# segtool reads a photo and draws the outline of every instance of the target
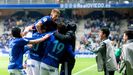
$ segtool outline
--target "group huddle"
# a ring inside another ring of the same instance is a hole
[[[66,75],[71,75],[72,70],[74,66],[75,60],[75,56],[74,52],[75,48],[75,30],[76,26],[70,24],[66,25],[65,24],[63,21],[59,23],[55,23],[56,20],[58,19],[60,12],[58,9],[53,9],[51,12],[50,16],[45,16],[34,23],[34,24],[27,27],[25,29],[22,33],[21,30],[21,29],[17,27],[12,28],[12,29],[11,33],[14,38],[10,43],[9,47],[11,48],[9,55],[10,56],[9,61],[8,70],[10,74],[11,75],[24,75],[23,71],[22,73],[23,65],[23,57],[24,53],[28,53],[28,56],[26,62],[26,70],[25,68],[26,75]],[[31,31],[32,31],[32,36],[31,38],[25,37],[26,34]],[[61,68],[60,72],[58,72],[59,64],[61,64]]]
[[[27,57],[25,69],[26,75],[71,75],[73,67],[74,67],[75,63],[75,56],[74,52],[75,48],[75,41],[76,39],[75,34],[76,28],[76,24],[66,23],[62,20],[60,23],[55,22],[58,18],[61,12],[57,9],[53,9],[50,15],[49,16],[45,16],[37,21],[33,24],[27,27],[21,33],[21,29],[17,27],[12,28],[11,33],[14,38],[11,42],[10,40],[9,48],[10,46],[9,61],[8,70],[10,74],[11,75],[25,75],[22,71],[24,67],[22,61],[23,63],[23,55],[28,52],[28,57]],[[99,72],[104,71],[104,75],[114,75],[116,70],[118,70],[124,74],[122,75],[133,75],[133,63],[132,65],[133,60],[132,56],[133,50],[132,45],[133,47],[133,32],[132,30],[128,30],[124,32],[123,37],[123,43],[121,47],[121,54],[117,59],[115,56],[115,51],[113,46],[111,42],[112,41],[108,39],[110,33],[109,28],[101,28],[99,32],[99,38],[100,42],[98,47],[94,47],[91,51],[95,53],[96,53],[96,61],[98,69]],[[28,32],[32,32],[32,37],[30,38],[24,36],[28,34]],[[121,67],[118,62],[121,60],[125,64]],[[58,70],[61,63],[61,67],[60,71]]]

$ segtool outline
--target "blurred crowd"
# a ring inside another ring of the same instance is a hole
[[[68,12],[63,12],[61,15],[61,16],[57,22],[61,20],[62,20],[66,23],[65,24],[71,23],[79,25],[79,22],[84,19],[85,23],[84,21],[84,30],[87,30],[87,32],[85,31],[83,36],[80,37],[80,45],[84,45],[85,50],[86,49],[90,49],[92,47],[90,46],[98,45],[99,41],[98,36],[98,30],[103,27],[108,27],[111,32],[110,36],[109,38],[117,44],[119,41],[120,39],[121,41],[122,34],[120,34],[120,30],[121,24],[122,19],[126,19],[128,23],[128,26],[131,26],[133,23],[133,19],[128,17],[126,17],[120,18],[118,13],[117,15],[116,13],[116,15],[111,17],[111,15],[106,17],[101,16],[100,17],[99,12],[95,12],[94,10],[94,12],[87,15],[81,18],[81,16],[75,15],[70,13],[70,11],[66,11]],[[8,48],[8,42],[9,42],[11,37],[10,33],[8,33],[11,29],[12,27],[17,26],[21,27],[23,29],[27,26],[32,24],[39,19],[45,15],[40,14],[42,15],[27,15],[30,13],[26,13],[22,15],[19,14],[23,12],[19,12],[19,13],[17,13],[7,17],[5,17],[3,24],[4,28],[4,32],[8,32],[1,35],[0,36],[0,47],[4,47],[7,46]],[[79,50],[80,48],[82,46],[79,46]],[[88,18],[85,17],[89,16],[88,17]]]
[[[9,42],[12,38],[11,34],[10,36],[10,32],[12,28],[13,27],[17,26],[20,27],[23,31],[24,29],[24,28],[35,23],[37,20],[43,17],[42,15],[38,15],[28,16],[24,14],[25,15],[19,15],[19,13],[23,14],[20,12],[18,13],[17,14],[6,17],[3,22],[4,30],[3,28],[4,32],[3,30],[4,33],[1,35],[0,36],[0,47],[3,51],[4,50],[8,49]],[[72,24],[76,24],[77,26],[78,21],[76,19],[68,18],[69,17],[65,18],[64,18],[61,16],[57,21],[57,23],[61,21],[65,21],[64,22],[66,25],[71,23]],[[39,17],[36,17],[37,16]]]

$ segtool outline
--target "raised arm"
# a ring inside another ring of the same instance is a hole
[[[22,35],[25,36],[29,31],[33,30],[34,24],[31,25],[26,27],[25,28]]]
[[[54,33],[55,37],[63,41],[68,42],[66,41],[71,41],[72,39],[75,35],[76,34],[72,31],[68,31],[66,34],[62,34],[57,32]]]
[[[38,22],[35,26],[37,31],[40,33],[42,33],[42,32],[41,28],[43,24],[42,24],[41,20],[39,21]]]
[[[41,38],[33,40],[31,40],[30,39],[29,44],[36,44],[41,42],[44,41],[49,38],[51,34],[47,34]]]
[[[100,52],[105,51],[106,47],[106,44],[102,42],[102,44],[101,42],[99,47],[93,48],[93,50],[90,50],[95,53],[96,53]]]

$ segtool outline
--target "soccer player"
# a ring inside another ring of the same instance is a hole
[[[29,52],[28,56],[27,65],[28,65],[26,71],[27,69],[27,75],[41,75],[39,74],[40,70],[40,63],[42,58],[44,54],[43,55],[44,52],[43,51],[45,47],[45,41],[47,40],[44,41],[37,44],[33,44],[33,45],[30,51]],[[44,35],[52,33],[52,31],[50,32],[46,32],[48,31],[44,28],[42,28],[46,26],[44,26],[41,28],[43,33],[39,33],[37,32],[33,34],[32,38],[36,38],[44,36]]]
[[[75,43],[76,37],[75,36],[75,32],[77,28],[75,23],[69,23],[65,26],[67,27],[67,31],[66,34],[56,33],[54,34],[56,38],[61,40],[65,42],[69,41],[69,44],[71,44],[73,48],[72,48],[74,53],[75,49]],[[68,52],[64,52],[66,53],[61,57],[63,58],[60,62],[61,64],[61,68],[60,75],[71,75],[72,71],[73,67],[74,69],[75,61],[75,57],[70,55]]]
[[[56,30],[57,28],[56,29],[57,25],[55,24],[50,24],[51,22],[55,22],[58,18],[60,14],[60,11],[57,9],[52,9],[50,16],[45,16],[34,23],[33,25],[26,27],[23,35],[27,34],[28,31],[33,30],[34,32],[38,31],[36,32],[42,33],[41,28],[42,25],[45,25],[48,29],[50,31]]]
[[[12,29],[11,33],[14,38],[10,43],[10,45],[9,46],[11,50],[10,51],[10,55],[9,53],[10,58],[9,61],[8,70],[10,74],[11,75],[22,75],[21,71],[23,68],[22,64],[23,60],[24,48],[25,45],[30,44],[36,44],[45,40],[50,36],[49,34],[41,38],[34,40],[29,40],[22,38],[22,34],[21,36],[22,32],[21,34],[21,29],[17,27],[16,27],[12,28]]]
[[[45,35],[46,33],[41,30],[46,30],[46,32],[50,32],[56,30],[57,24],[55,22],[58,18],[60,14],[60,11],[57,9],[52,9],[50,16],[45,16],[37,21],[38,22],[33,23],[35,24],[28,27],[27,26],[24,32],[26,32],[22,35],[25,35],[29,30],[33,30],[33,36],[31,37],[36,37]],[[33,45],[33,48],[35,48],[31,50],[29,54],[29,59],[28,57],[27,64],[29,65],[27,69],[28,69],[27,74],[30,75],[39,75],[40,60],[43,52],[40,51],[42,51],[44,47],[43,43],[41,43],[39,44]]]
[[[53,35],[52,34],[48,40],[47,45],[45,49],[44,56],[42,59],[42,61],[40,69],[40,75],[59,75],[58,69],[59,67],[60,60],[61,60],[63,55],[64,55],[66,51],[72,56],[70,57],[74,57],[74,55],[72,49],[72,44],[71,46],[68,42],[64,42],[58,39]],[[65,26],[61,24],[61,26],[60,24],[57,28],[59,29],[57,29],[58,33],[62,34],[66,34],[66,27]]]

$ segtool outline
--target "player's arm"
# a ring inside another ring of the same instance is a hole
[[[67,49],[67,50],[70,55],[70,57],[74,58],[75,57],[75,53],[73,51],[73,47],[72,46],[68,46]]]
[[[29,31],[33,30],[34,24],[31,25],[26,27],[25,28],[22,35],[25,36]]]
[[[32,46],[32,44],[28,44],[24,46],[24,53],[28,51],[29,50],[31,50]]]
[[[31,40],[30,39],[29,44],[36,44],[42,42],[46,40],[50,37],[50,34],[47,34],[41,38],[33,40]]]
[[[36,30],[40,33],[42,33],[41,28],[43,24],[41,20],[40,21],[39,20],[37,24],[36,22],[36,26],[35,24],[36,27]]]
[[[72,40],[72,37],[76,34],[72,32],[74,31],[68,31],[65,35],[60,33],[56,32],[54,34],[56,38],[61,40],[64,41],[68,41]]]

